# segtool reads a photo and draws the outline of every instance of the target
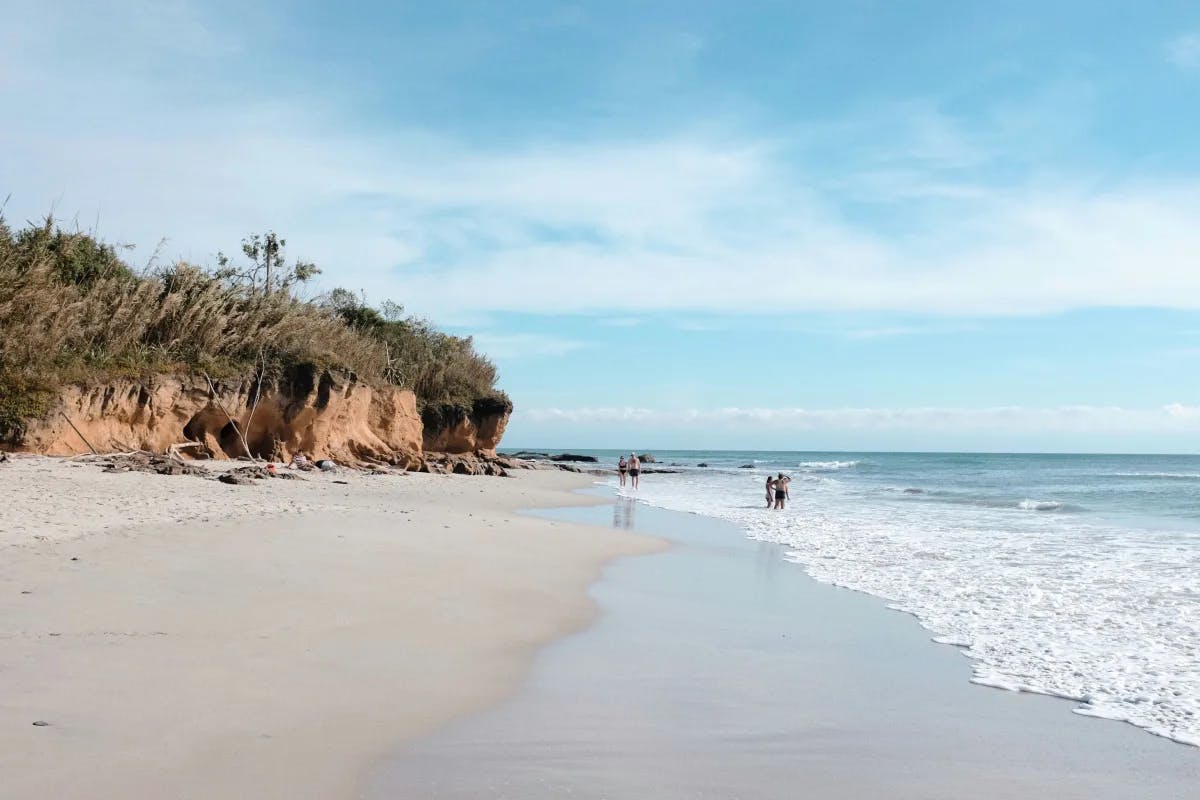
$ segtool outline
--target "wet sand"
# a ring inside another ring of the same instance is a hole
[[[1195,800],[1200,790],[1200,750],[1160,739],[1131,726],[1072,714],[1072,702],[972,685],[967,660],[953,647],[934,644],[912,618],[887,609],[881,600],[815,582],[784,558],[780,546],[751,541],[727,523],[619,502],[615,506],[560,510],[544,516],[653,533],[676,543],[669,552],[610,564],[592,592],[603,614],[588,631],[555,643],[540,654],[524,690],[499,707],[458,722],[379,764],[366,795],[374,800],[478,798],[532,800],[567,797],[611,800],[857,798],[1026,800],[1043,796],[1071,800]]]

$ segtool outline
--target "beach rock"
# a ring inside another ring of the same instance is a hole
[[[508,477],[507,467],[512,469],[513,462],[505,459],[492,458],[485,453],[471,454],[461,454],[430,453],[424,458],[417,470],[433,474],[452,474],[480,476]]]
[[[545,453],[529,451],[518,451],[514,453],[505,453],[497,454],[501,457],[512,459],[535,460],[546,460],[550,458],[549,454]]]
[[[563,453],[556,455],[549,456],[549,460],[556,462],[560,462],[567,461],[585,463],[598,463],[598,458],[591,456],[568,453]]]
[[[202,468],[183,461],[177,457],[162,456],[147,452],[134,453],[111,456],[100,462],[105,465],[104,471],[111,473],[136,471],[164,475],[191,475],[207,477],[208,473]]]
[[[233,473],[226,473],[218,476],[217,480],[223,483],[234,485],[253,485],[254,481],[252,479]]]
[[[656,460],[652,454],[644,454],[639,456],[640,460],[645,463],[656,463]]]
[[[39,720],[32,722],[32,725],[38,727],[46,727],[51,724],[46,721],[42,720]]]
[[[744,464],[739,467],[739,469],[753,469],[755,468],[753,464]]]
[[[709,467],[709,464],[702,462],[697,465],[697,466],[701,468],[705,468]]]

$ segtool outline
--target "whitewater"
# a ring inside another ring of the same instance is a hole
[[[1200,747],[1200,458],[1171,456],[1038,456],[955,454],[857,454],[682,452],[656,454],[655,467],[678,472],[644,475],[638,492],[623,490],[643,503],[735,521],[751,538],[785,545],[788,558],[818,580],[885,598],[891,607],[914,615],[937,641],[956,646],[972,661],[975,682],[993,687],[1053,695],[1078,701],[1077,713],[1127,722],[1182,743]],[[790,504],[782,513],[766,510],[764,479],[780,471],[792,477]],[[593,451],[604,462],[615,462],[616,453]]]

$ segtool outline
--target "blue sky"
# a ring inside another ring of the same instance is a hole
[[[506,442],[514,446],[1198,451],[1200,440],[1200,9],[1195,3],[1027,2],[593,2],[286,3],[123,0],[102,4],[0,1],[0,190],[13,221],[54,213],[135,248],[130,260],[143,264],[164,236],[163,257],[208,261],[250,232],[273,227],[288,237],[291,252],[325,268],[318,291],[340,285],[399,303],[457,332],[475,334],[518,405]]]

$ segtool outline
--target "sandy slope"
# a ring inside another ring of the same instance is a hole
[[[589,482],[577,475],[531,471],[510,479],[427,476],[308,475],[305,482],[272,481],[240,488],[198,478],[102,473],[97,468],[42,458],[19,458],[0,469],[0,777],[0,798],[353,798],[362,769],[409,738],[499,699],[519,683],[537,646],[586,623],[593,609],[584,591],[608,558],[659,548],[659,543],[627,534],[515,516],[514,509],[586,502],[565,490]]]

